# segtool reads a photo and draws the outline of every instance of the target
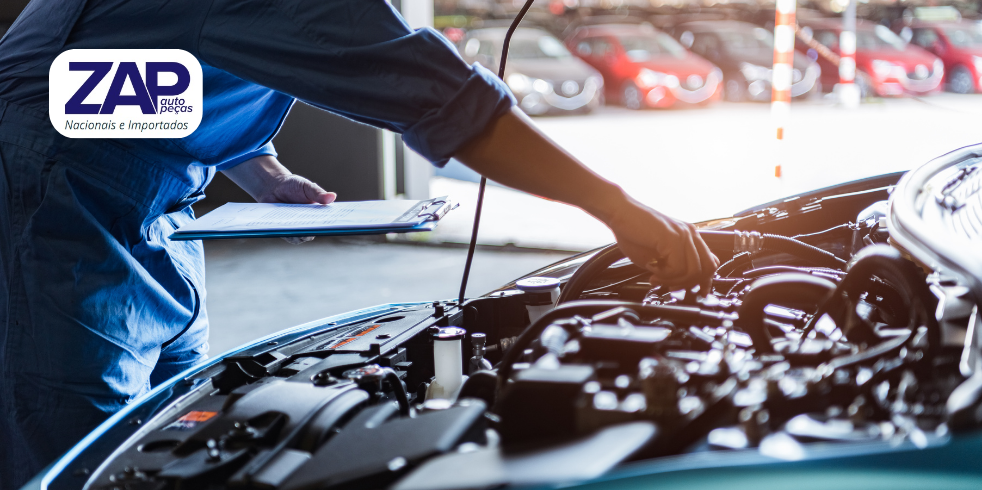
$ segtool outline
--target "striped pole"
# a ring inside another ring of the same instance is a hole
[[[776,6],[774,36],[774,50],[772,74],[772,99],[771,112],[776,124],[776,134],[777,140],[783,140],[785,127],[790,113],[791,87],[793,80],[793,62],[795,39],[795,22],[796,0],[776,0]],[[781,167],[779,163],[775,167],[775,177],[781,177]]]
[[[843,17],[843,28],[840,34],[839,46],[840,50],[840,57],[839,68],[840,82],[837,88],[840,104],[845,107],[852,108],[858,106],[861,95],[858,87],[855,83],[856,69],[855,53],[856,47],[856,0],[850,0],[846,11]]]

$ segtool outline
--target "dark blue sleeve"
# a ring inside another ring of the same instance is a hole
[[[407,145],[437,165],[443,165],[467,142],[482,132],[487,124],[514,106],[514,99],[506,85],[485,68],[467,65],[448,41],[432,29],[412,30],[385,0],[214,0],[211,9],[203,21],[197,46],[197,54],[202,61],[244,79],[293,96],[308,103],[360,122],[402,133]]]
[[[278,155],[272,142],[268,142],[263,146],[257,149],[244,154],[226,161],[216,166],[217,171],[223,171],[233,167],[255,157],[263,155],[269,155],[275,157]]]

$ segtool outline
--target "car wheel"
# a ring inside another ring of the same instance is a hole
[[[739,80],[735,80],[731,79],[726,81],[724,87],[724,97],[727,101],[734,102],[744,102],[747,98],[747,88],[745,83]]]
[[[949,73],[948,89],[949,91],[961,94],[975,93],[975,85],[973,77],[969,69],[963,66],[957,66]]]
[[[624,87],[622,93],[622,102],[625,107],[632,110],[637,110],[641,109],[643,104],[641,92],[637,86],[633,83],[629,82]]]

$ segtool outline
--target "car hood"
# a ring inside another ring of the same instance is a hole
[[[636,66],[668,74],[673,74],[682,77],[694,74],[705,77],[716,67],[712,63],[697,55],[689,53],[686,57],[681,59],[673,57],[667,56],[655,58],[644,62],[635,63]]]
[[[552,81],[571,80],[581,82],[592,76],[600,76],[597,71],[578,58],[569,58],[565,59],[508,59],[507,73],[519,73],[534,78],[538,78]]]
[[[898,51],[890,49],[874,50],[857,50],[857,55],[872,59],[888,61],[905,67],[908,71],[913,69],[918,65],[924,65],[930,68],[938,57],[921,48],[909,44],[904,51]]]

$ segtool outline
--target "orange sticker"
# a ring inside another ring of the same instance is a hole
[[[165,430],[191,430],[199,424],[207,421],[213,418],[217,415],[217,412],[209,411],[190,411],[172,423],[162,429]]]

